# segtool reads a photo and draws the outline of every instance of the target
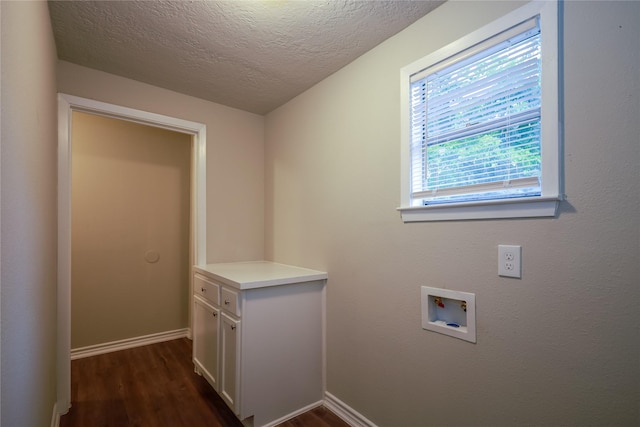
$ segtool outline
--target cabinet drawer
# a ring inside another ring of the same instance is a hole
[[[209,301],[214,304],[219,305],[219,285],[209,280],[202,276],[195,274],[193,283],[194,289],[194,293],[201,296]]]
[[[232,290],[223,287],[221,290],[221,307],[226,311],[236,316],[240,316],[240,308],[238,302],[238,293]]]

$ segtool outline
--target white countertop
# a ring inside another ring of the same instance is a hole
[[[266,261],[252,261],[248,262],[221,263],[201,265],[197,265],[193,267],[194,271],[199,273],[205,276],[241,290],[251,289],[322,280],[326,280],[328,276],[326,272],[319,271]]]

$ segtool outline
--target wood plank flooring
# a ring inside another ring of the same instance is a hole
[[[243,427],[241,423],[217,394],[203,378],[194,373],[191,358],[191,341],[185,338],[76,360],[71,362],[71,392],[72,406],[68,414],[61,417],[60,427],[219,427]],[[279,427],[348,427],[350,426],[326,408],[319,407],[284,423]]]

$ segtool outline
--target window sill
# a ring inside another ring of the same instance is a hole
[[[459,203],[440,205],[404,207],[399,208],[403,222],[449,221],[454,220],[487,219],[520,218],[543,217],[555,217],[559,203],[562,200],[558,197],[549,197],[543,198],[539,197],[534,199],[530,198],[491,201]]]

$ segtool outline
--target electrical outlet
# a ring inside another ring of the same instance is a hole
[[[517,245],[498,245],[498,273],[500,276],[521,278],[521,246]]]

